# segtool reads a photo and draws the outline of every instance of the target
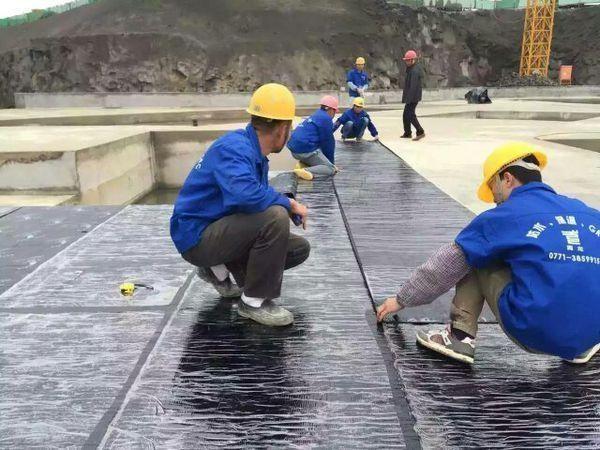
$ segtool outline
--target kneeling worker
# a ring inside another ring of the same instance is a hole
[[[295,112],[295,101],[291,92],[282,85],[272,83],[260,87],[253,95],[247,112],[252,115],[250,123],[246,128],[228,133],[216,140],[190,172],[177,198],[171,220],[171,235],[176,247],[186,261],[198,267],[198,276],[213,285],[223,297],[242,296],[237,308],[240,315],[266,325],[284,326],[293,323],[293,313],[273,303],[280,295],[284,270],[297,266],[309,258],[310,244],[303,238],[290,233],[290,215],[299,215],[305,227],[308,211],[305,206],[275,191],[268,183],[269,154],[281,152],[288,139]],[[237,286],[230,279],[231,271]]]
[[[600,348],[600,211],[587,206],[580,201],[557,194],[551,187],[541,182],[541,171],[548,161],[545,154],[526,143],[510,143],[496,149],[484,163],[484,179],[477,194],[482,201],[497,203],[497,207],[479,214],[458,236],[455,241],[439,249],[423,266],[419,267],[395,297],[387,299],[378,311],[378,320],[403,308],[430,302],[456,284],[456,291],[451,308],[451,325],[446,329],[417,333],[417,342],[443,355],[468,363],[473,363],[478,320],[485,301],[489,305],[506,334],[518,345],[527,351],[558,356],[574,363],[586,363]]]
[[[338,99],[332,96],[326,96],[321,99],[320,107],[316,112],[301,123],[292,133],[288,146],[294,158],[299,161],[294,171],[299,178],[310,181],[314,178],[324,178],[334,175],[337,171],[335,164],[335,140],[333,134],[333,118],[338,111]]]
[[[336,120],[333,130],[335,132],[342,125],[341,135],[343,140],[354,138],[356,138],[357,143],[361,141],[367,127],[374,140],[378,140],[378,132],[369,115],[364,109],[364,98],[358,97],[353,100],[353,108],[346,110],[342,116]]]

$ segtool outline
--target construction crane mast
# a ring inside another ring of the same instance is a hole
[[[548,77],[548,70],[553,32],[555,11],[557,4],[557,0],[527,0],[527,6],[525,12],[525,17],[520,65],[520,76],[527,76],[536,74],[544,77]]]

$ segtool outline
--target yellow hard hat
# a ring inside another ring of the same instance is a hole
[[[363,98],[361,97],[355,97],[353,101],[353,106],[356,106],[364,108],[365,102]]]
[[[295,116],[295,100],[291,91],[286,87],[280,84],[274,83],[269,83],[258,88],[253,94],[247,112],[252,115],[269,119],[280,120],[293,120]]]
[[[483,201],[492,204],[494,200],[493,193],[489,185],[490,180],[505,168],[511,164],[523,158],[533,155],[539,163],[540,170],[547,166],[547,158],[546,154],[529,143],[519,142],[509,142],[495,149],[488,157],[484,163],[483,168],[483,175],[484,179],[478,190],[478,197]]]
[[[362,65],[366,64],[366,62],[364,58],[362,57],[358,57],[355,62],[356,65]]]

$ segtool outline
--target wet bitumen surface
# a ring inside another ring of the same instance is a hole
[[[0,208],[0,275],[0,293],[14,284],[28,273],[33,271],[46,260],[85,234],[117,212],[119,208],[111,207],[46,207]]]
[[[366,293],[329,181],[300,190],[300,198],[311,205],[310,229],[304,234],[312,243],[310,263],[285,273],[282,303],[296,314],[294,326],[283,329],[269,329],[237,317],[235,303],[218,299],[213,291],[203,283],[195,280],[187,291],[181,307],[139,381],[130,394],[121,414],[108,430],[107,448],[142,446],[149,440],[161,448],[195,447],[201,441],[204,445],[232,448],[302,447],[339,448],[403,448],[405,444],[397,404],[390,383],[386,366],[365,315],[370,309]]]
[[[473,216],[434,187],[379,144],[349,144],[338,146],[338,164],[345,170],[336,176],[335,186],[329,181],[298,184],[298,197],[311,208],[308,231],[294,230],[308,238],[313,249],[308,261],[285,274],[281,303],[295,313],[295,325],[282,329],[267,328],[238,317],[236,301],[220,300],[210,286],[200,281],[172,247],[167,229],[172,206],[131,206],[82,221],[92,226],[85,234],[77,226],[52,234],[50,224],[60,219],[41,208],[27,212],[39,225],[40,264],[19,274],[6,265],[0,266],[0,279],[7,280],[0,294],[0,383],[0,448],[56,447],[111,448],[521,448],[596,448],[600,447],[599,360],[577,367],[548,356],[527,354],[510,342],[496,324],[481,324],[474,367],[451,362],[415,345],[415,331],[446,319],[449,295],[431,307],[404,311],[400,322],[376,327],[361,264],[377,299],[390,295],[435,248],[451,239]],[[0,218],[2,237],[1,257],[19,264],[32,250],[19,244],[27,228],[4,222],[21,209]],[[152,284],[154,291],[140,290],[131,298],[121,297],[117,288],[124,279]],[[51,210],[70,218],[63,208]],[[354,238],[354,253],[346,226]]]
[[[396,293],[401,284],[407,280],[415,267],[423,263],[438,248],[454,240],[456,236],[474,217],[470,211],[453,200],[407,165],[404,161],[378,143],[347,141],[336,146],[336,163],[343,169],[335,178],[335,186],[357,247],[358,252],[375,297],[378,302]],[[404,310],[399,314],[400,320],[408,322],[433,323],[447,322],[453,292],[449,292],[432,304]],[[495,322],[495,318],[486,305],[481,320]]]

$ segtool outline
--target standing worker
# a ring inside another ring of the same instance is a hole
[[[527,351],[558,356],[573,363],[586,363],[600,348],[600,211],[587,206],[580,201],[557,194],[551,187],[542,182],[541,171],[547,164],[547,155],[526,143],[510,143],[497,148],[484,163],[484,179],[478,191],[479,198],[487,203],[495,202],[497,206],[477,216],[458,236],[455,241],[441,248],[423,265],[417,269],[395,297],[387,299],[378,310],[378,320],[405,307],[429,303],[456,284],[456,291],[451,308],[451,324],[446,330],[417,331],[417,342],[431,350],[460,361],[473,363],[478,320],[486,301],[505,333],[518,345]]]
[[[273,302],[280,296],[284,270],[297,266],[309,257],[310,245],[304,238],[290,233],[290,215],[299,215],[305,228],[308,211],[304,205],[275,191],[268,183],[269,154],[281,152],[288,139],[295,112],[294,95],[283,85],[272,83],[260,87],[253,95],[247,112],[251,115],[250,123],[243,129],[227,133],[212,144],[204,156],[192,169],[178,195],[171,220],[170,233],[176,247],[186,261],[198,267],[198,276],[213,285],[223,297],[241,296],[238,306],[239,315],[269,326],[284,326],[293,323],[293,314]],[[237,286],[230,279],[231,271]]]
[[[366,62],[363,57],[357,57],[355,64],[355,68],[351,70],[347,73],[347,87],[348,85],[350,99],[352,100],[357,97],[363,97],[368,87],[369,80],[367,72],[364,70]]]
[[[421,67],[417,63],[417,53],[413,50],[408,50],[403,59],[407,67],[406,72],[405,84],[402,97],[402,101],[405,105],[403,116],[404,134],[400,137],[405,138],[412,138],[411,125],[415,127],[416,131],[416,136],[413,140],[417,141],[425,137],[425,133],[418,120],[416,114],[416,108],[418,103],[422,98],[422,80],[423,76]]]
[[[293,157],[299,161],[294,171],[299,178],[310,181],[314,178],[324,178],[334,175],[337,171],[335,165],[335,140],[333,134],[333,118],[338,111],[339,102],[334,96],[324,96],[321,100],[319,109],[312,115],[303,121],[293,132],[288,145]]]
[[[333,130],[334,132],[342,125],[341,135],[343,140],[354,138],[356,138],[357,143],[361,141],[365,131],[368,127],[370,133],[374,140],[378,140],[378,132],[368,113],[365,111],[364,107],[365,103],[363,98],[358,97],[353,100],[353,108],[346,110],[342,116],[335,121]]]

